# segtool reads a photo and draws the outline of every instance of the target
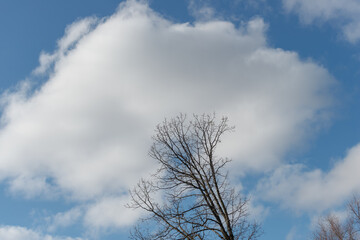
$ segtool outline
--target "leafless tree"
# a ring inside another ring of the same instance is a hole
[[[360,233],[359,235],[360,228],[360,200],[358,196],[354,196],[352,200],[348,204],[348,215],[346,219],[342,221],[335,215],[331,214],[324,218],[320,219],[317,227],[313,234],[313,239],[316,240],[360,240]]]
[[[231,132],[234,128],[228,125],[228,118],[223,118],[217,123],[215,115],[208,115],[194,116],[193,120],[189,121],[184,114],[170,120],[166,120],[156,127],[156,132],[153,138],[154,142],[150,150],[150,156],[158,162],[160,166],[156,173],[148,180],[142,179],[134,189],[130,191],[132,202],[127,206],[137,209],[142,209],[149,213],[147,217],[143,218],[138,225],[132,232],[132,239],[176,239],[193,240],[197,239],[252,240],[257,239],[261,234],[261,227],[255,222],[250,222],[248,214],[248,199],[244,198],[229,183],[225,167],[229,160],[216,155],[216,149],[224,133]]]

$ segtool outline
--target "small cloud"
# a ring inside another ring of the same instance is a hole
[[[95,203],[90,205],[89,206],[84,217],[85,225],[91,228],[101,229],[112,228],[116,228],[127,227],[133,225],[137,220],[143,213],[143,212],[129,208],[126,208],[125,205],[130,202],[130,198],[127,196],[123,197],[106,197]]]
[[[53,232],[60,228],[64,228],[72,225],[78,221],[80,220],[84,213],[83,209],[80,207],[75,207],[75,208],[68,210],[70,211],[62,212],[58,213],[53,216],[48,218],[49,225],[47,229],[49,232]]]
[[[347,154],[343,159],[338,160],[334,167],[328,173],[318,169],[309,171],[302,165],[284,165],[276,169],[268,178],[264,178],[258,186],[258,194],[268,200],[279,201],[282,205],[295,210],[305,210],[318,213],[340,205],[354,193],[360,191],[360,179],[358,173],[358,169],[360,169],[360,143],[350,149]]]
[[[30,229],[18,226],[0,226],[0,239],[3,240],[84,240],[81,238],[63,237],[47,235]]]
[[[302,21],[306,24],[310,24],[315,21],[326,22],[331,22],[340,27],[345,39],[350,42],[354,44],[358,43],[360,40],[360,2],[357,0],[344,0],[324,1],[302,0],[283,0],[283,4],[285,9],[289,12],[293,12],[297,13]]]
[[[188,5],[188,9],[191,14],[196,20],[201,22],[204,21],[214,20],[216,12],[214,8],[211,7],[203,1],[190,0]]]

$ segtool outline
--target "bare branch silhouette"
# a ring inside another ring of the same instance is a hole
[[[149,213],[148,217],[141,220],[139,224],[132,232],[132,238],[141,240],[150,239],[182,239],[193,240],[197,239],[252,240],[257,239],[261,233],[260,226],[255,222],[249,222],[247,209],[248,199],[242,197],[229,183],[225,167],[229,159],[216,156],[216,149],[224,133],[233,131],[234,127],[228,126],[228,118],[222,118],[218,123],[214,114],[208,115],[195,116],[190,122],[185,115],[180,115],[173,119],[165,121],[156,127],[156,135],[152,138],[154,142],[150,150],[150,156],[159,162],[160,167],[150,180],[142,179],[131,192],[132,201],[129,207],[137,209],[143,209]]]

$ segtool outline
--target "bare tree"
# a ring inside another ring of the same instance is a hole
[[[150,151],[150,156],[158,162],[160,167],[150,180],[141,180],[131,192],[132,201],[129,207],[137,209],[142,209],[148,212],[148,217],[143,218],[138,225],[132,232],[132,239],[181,239],[192,240],[199,239],[250,240],[257,239],[261,233],[260,226],[255,222],[249,222],[247,209],[248,199],[244,198],[228,182],[227,172],[224,168],[230,159],[218,157],[215,153],[216,149],[224,133],[231,132],[234,128],[228,125],[228,118],[222,118],[217,124],[215,115],[194,116],[193,121],[188,121],[185,115],[180,115],[175,118],[164,122],[156,127],[156,133],[153,138],[154,142]]]
[[[346,219],[341,222],[337,216],[331,214],[324,218],[320,219],[317,227],[313,234],[313,239],[316,240],[360,240],[359,230],[360,232],[360,200],[358,196],[354,196],[352,200],[348,204],[348,215]]]
[[[356,233],[360,232],[360,197],[358,194],[357,196],[353,196],[353,197],[352,201],[348,204],[348,208],[350,213],[350,218],[353,224],[354,231],[358,232]],[[358,240],[360,237],[360,236],[358,236]]]

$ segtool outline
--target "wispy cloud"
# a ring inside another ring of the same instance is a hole
[[[191,15],[198,21],[207,21],[211,19],[214,19],[216,12],[214,8],[210,6],[211,5],[204,1],[189,0],[188,9]]]
[[[286,10],[290,12],[294,12],[298,14],[304,23],[309,24],[315,21],[325,22],[328,21],[333,22],[337,26],[339,26],[347,40],[352,43],[357,43],[360,39],[360,2],[356,0],[319,0],[315,1],[309,0],[283,0],[283,4]]]
[[[358,171],[360,167],[360,145],[356,145],[349,150],[344,158],[338,160],[333,168],[329,171],[325,172],[320,169],[316,169],[308,172],[303,165],[289,165],[276,169],[270,177],[263,180],[259,187],[261,193],[266,199],[270,199],[278,201],[284,206],[298,210],[304,210],[320,212],[329,208],[338,206],[351,197],[353,193],[360,192],[360,185]]]
[[[90,32],[93,27],[97,24],[99,20],[94,17],[89,17],[80,20],[68,26],[65,30],[65,34],[57,43],[57,48],[54,53],[50,53],[42,52],[39,58],[40,65],[32,72],[35,74],[43,74],[47,72],[52,66],[56,62],[61,58],[65,56],[68,52],[70,50],[75,47],[79,40],[85,35]]]
[[[43,234],[33,230],[18,226],[0,226],[0,239],[5,240],[82,240],[82,238],[78,238],[64,237],[54,236]]]
[[[84,209],[79,207],[75,207],[65,212],[61,212],[57,213],[53,216],[49,217],[46,219],[48,223],[47,231],[52,232],[53,232],[60,228],[64,228],[72,225],[80,220],[80,219],[84,214]]]

